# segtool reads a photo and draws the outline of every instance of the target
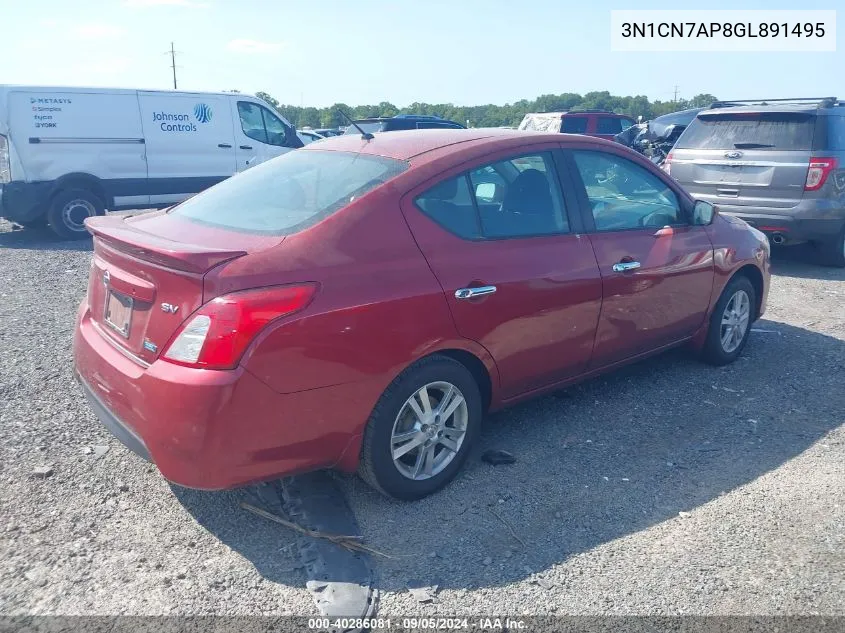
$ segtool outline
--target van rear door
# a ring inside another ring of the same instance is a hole
[[[813,150],[817,116],[808,112],[721,112],[716,110],[700,114],[686,129],[672,150],[670,173],[694,196],[718,204],[775,208],[792,208],[802,200],[810,160]]]
[[[235,171],[235,145],[229,101],[224,95],[190,93],[138,92],[138,97],[146,142],[149,180],[147,184],[151,204],[169,204],[181,201],[231,176]]]

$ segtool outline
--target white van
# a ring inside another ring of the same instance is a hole
[[[88,236],[83,223],[86,217],[112,210],[167,207],[251,166],[303,145],[293,127],[261,99],[238,93],[206,93],[117,89],[36,87],[0,85],[0,216],[27,227],[46,222],[60,237],[71,238]]]

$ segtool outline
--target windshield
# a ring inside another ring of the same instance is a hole
[[[353,153],[296,150],[245,171],[193,197],[172,209],[169,213],[207,225],[243,232],[277,235],[293,234],[310,226],[354,201],[407,169],[407,164],[396,160]]]
[[[815,120],[813,115],[802,113],[758,113],[711,114],[701,115],[691,122],[678,141],[676,147],[680,149],[737,149],[786,150],[812,150]]]

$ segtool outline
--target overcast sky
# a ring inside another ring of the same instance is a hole
[[[845,47],[840,29],[836,53],[619,53],[610,51],[610,9],[686,8],[679,2],[580,0],[417,0],[413,1],[331,0],[0,0],[3,30],[0,39],[0,82],[25,84],[172,88],[168,51],[171,40],[176,42],[179,89],[265,91],[284,103],[326,106],[339,101],[352,105],[388,100],[401,107],[415,101],[466,105],[490,103],[502,104],[547,93],[607,91],[620,95],[646,94],[651,99],[671,100],[676,84],[681,98],[707,92],[723,99],[836,95],[845,98]],[[697,8],[833,9],[840,2],[782,1],[757,2],[710,0]]]

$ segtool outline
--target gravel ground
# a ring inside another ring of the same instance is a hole
[[[376,560],[383,614],[845,614],[845,271],[815,267],[794,253],[777,257],[768,313],[757,325],[743,359],[720,370],[699,364],[683,352],[673,352],[572,389],[492,416],[463,477],[440,494],[412,505],[389,502],[352,477],[340,481],[369,544],[396,557]],[[153,468],[127,451],[95,421],[71,375],[71,335],[76,308],[85,291],[91,244],[61,243],[38,231],[14,231],[0,219],[0,557],[0,614],[315,614],[291,533],[237,508],[243,492],[201,493],[171,488]],[[517,464],[493,467],[477,457],[487,448],[504,448],[516,454]],[[407,590],[408,584],[438,586],[433,602],[420,605]]]

